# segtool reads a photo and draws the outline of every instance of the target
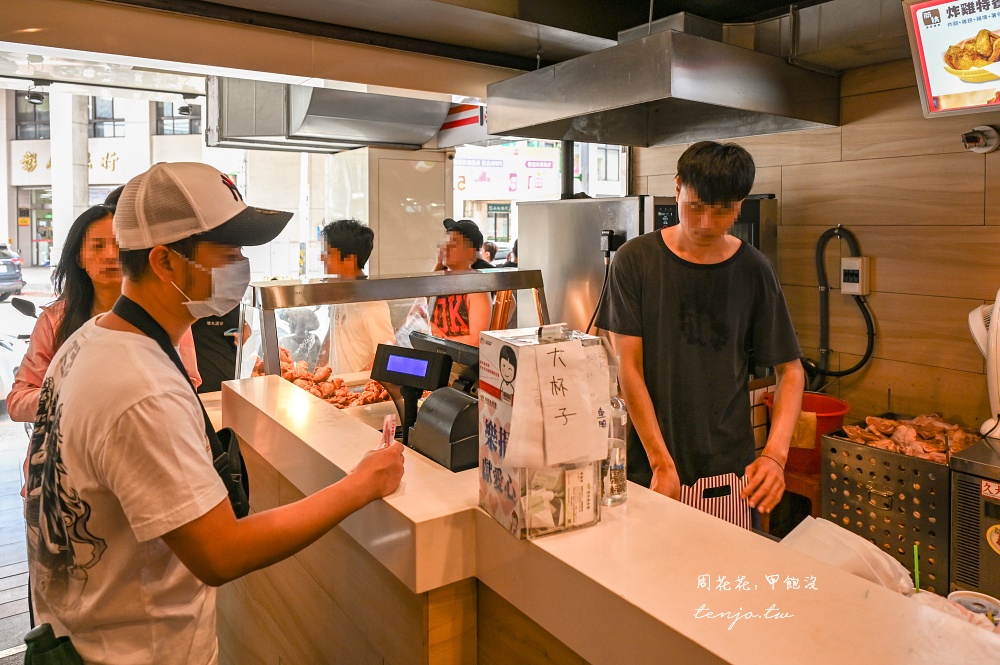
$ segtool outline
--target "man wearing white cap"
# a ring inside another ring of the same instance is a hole
[[[31,446],[26,514],[32,590],[38,620],[52,624],[57,635],[68,635],[86,663],[208,664],[218,662],[214,587],[288,557],[318,538],[350,513],[398,488],[403,469],[402,448],[399,443],[368,453],[344,480],[296,503],[237,520],[231,478],[226,485],[212,464],[217,441],[210,441],[204,414],[192,386],[177,368],[173,347],[195,319],[228,311],[238,303],[249,283],[249,266],[240,246],[266,244],[277,236],[292,214],[247,207],[230,178],[206,164],[162,163],[127,183],[114,218],[124,274],[123,295],[112,311],[88,322],[59,349],[46,376]]]

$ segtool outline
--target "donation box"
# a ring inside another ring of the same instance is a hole
[[[599,338],[557,326],[484,332],[480,336],[479,434],[480,506],[518,538],[527,538],[595,524],[600,520],[600,483],[601,461],[607,458],[610,409],[608,355]]]

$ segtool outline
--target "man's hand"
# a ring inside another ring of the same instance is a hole
[[[365,489],[369,492],[368,497],[369,501],[384,497],[398,489],[404,472],[403,459],[403,445],[397,441],[384,448],[371,450],[366,453],[356,467],[352,470],[351,475],[357,477]]]
[[[659,467],[654,470],[650,488],[654,491],[662,494],[676,500],[680,500],[680,481],[675,467],[672,466],[668,467]]]
[[[760,456],[752,463],[746,467],[747,485],[741,493],[741,498],[748,499],[750,506],[756,508],[762,513],[768,513],[778,504],[785,489],[784,472],[778,462],[768,457]]]

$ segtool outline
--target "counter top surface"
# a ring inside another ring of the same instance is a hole
[[[373,503],[344,520],[340,525],[412,590],[419,593],[475,576],[475,543],[474,510],[478,502],[477,469],[454,473],[412,450],[404,450],[405,475],[397,493]],[[277,376],[226,382],[222,394],[223,424],[232,428],[302,494],[311,494],[343,478],[369,450],[380,444],[382,433]]]
[[[622,646],[607,639],[608,632],[600,627],[608,615],[638,610],[655,622],[629,636],[629,651],[644,662],[685,662],[712,662],[708,655],[692,650],[688,658],[677,659],[677,652],[649,657],[642,655],[661,652],[670,632],[679,634],[727,663],[946,663],[994,662],[1000,650],[1000,635],[996,635],[751,532],[736,527],[630,483],[627,503],[603,510],[601,524],[517,544],[484,513],[477,522],[477,573],[480,579],[503,596],[521,600],[516,605],[529,616],[562,615],[565,621],[547,628],[590,662],[640,662],[622,658]]]
[[[475,575],[591,663],[618,662],[628,652],[646,662],[721,662],[900,663],[991,662],[1000,650],[1000,637],[750,532],[745,531],[630,483],[627,503],[603,510],[600,525],[528,541],[518,541],[477,508],[478,482],[476,469],[456,474],[407,449],[403,485],[397,493],[372,504],[342,523],[342,527],[417,593]],[[381,439],[378,432],[278,377],[226,382],[223,394],[223,420],[303,493],[309,494],[337,480]],[[621,639],[608,639],[622,630]]]

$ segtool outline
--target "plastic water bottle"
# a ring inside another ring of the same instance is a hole
[[[615,506],[624,503],[627,497],[626,466],[626,437],[627,415],[624,402],[617,396],[613,394],[611,398],[611,410],[609,422],[609,446],[608,457],[602,464],[602,504],[606,506]],[[617,382],[613,378],[613,384]]]

